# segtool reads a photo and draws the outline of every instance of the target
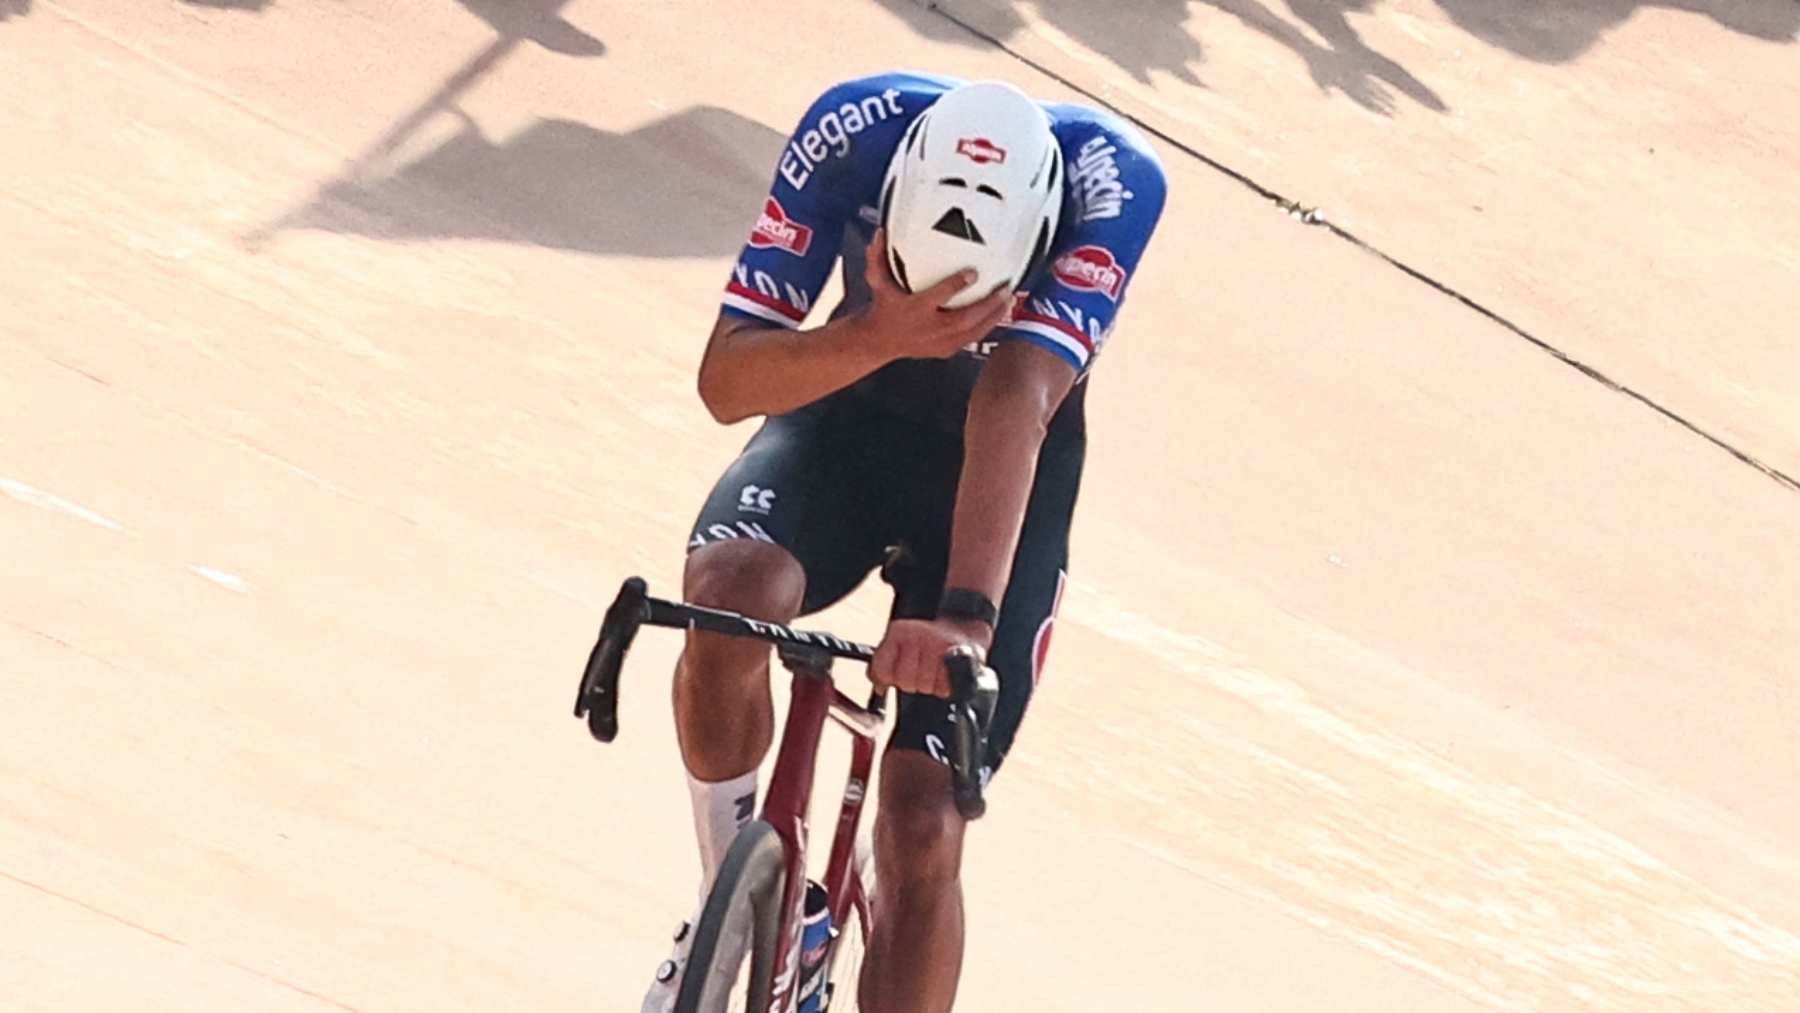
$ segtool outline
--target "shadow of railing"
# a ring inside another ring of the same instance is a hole
[[[1446,108],[1442,99],[1426,84],[1394,60],[1369,47],[1348,21],[1348,15],[1366,10],[1380,0],[1288,0],[1286,14],[1278,13],[1257,0],[1205,0],[1205,4],[1236,18],[1247,27],[1291,49],[1304,60],[1314,81],[1324,90],[1340,92],[1367,108],[1388,116],[1394,111],[1399,93],[1434,111]],[[1032,10],[1043,22],[1146,84],[1158,73],[1191,85],[1204,86],[1199,70],[1208,56],[1203,41],[1188,24],[1196,4],[1187,0],[1126,0],[1100,5],[1082,0],[1033,0]],[[941,41],[979,44],[984,37],[1004,43],[1027,27],[1020,0],[967,0],[936,5],[927,0],[876,0],[921,35]]]
[[[1544,63],[1565,63],[1577,59],[1598,44],[1608,31],[1626,22],[1641,10],[1657,8],[1703,15],[1722,27],[1765,41],[1792,43],[1800,39],[1800,0],[1507,0],[1503,4],[1486,0],[1435,0],[1453,22],[1473,36],[1525,58]]]
[[[542,120],[504,141],[489,139],[460,106],[463,97],[527,41],[568,56],[604,56],[606,45],[559,15],[568,0],[458,0],[498,34],[297,207],[241,237],[252,251],[287,229],[319,229],[396,239],[483,237],[589,251],[681,255],[716,252],[724,246],[724,215],[695,194],[725,190],[737,196],[739,220],[763,188],[781,140],[771,130],[720,110],[702,110],[623,136],[565,120]],[[753,147],[759,165],[752,176],[733,156]],[[698,161],[683,163],[682,145],[702,149]],[[656,164],[657,150],[669,148],[670,164]],[[730,228],[733,249],[742,231],[741,220]]]
[[[1285,7],[1311,34],[1254,0],[1204,0],[1209,6],[1238,18],[1243,24],[1272,40],[1285,45],[1305,61],[1311,78],[1323,92],[1338,92],[1370,111],[1390,116],[1398,109],[1397,93],[1434,112],[1446,112],[1447,104],[1433,89],[1398,62],[1367,45],[1349,21],[1349,15],[1371,10],[1380,0],[1286,0]]]
[[[559,12],[570,0],[457,0],[471,13],[488,23],[503,38],[511,37],[533,42],[551,51],[566,55],[587,57],[602,55],[605,51],[604,43],[564,19]]]
[[[487,138],[473,121],[464,119],[459,130],[426,153],[387,172],[333,182],[282,223],[283,228],[317,229],[397,241],[470,237],[524,243],[585,253],[667,257],[728,256],[740,248],[785,138],[776,131],[722,108],[697,107],[626,133],[614,133],[563,119],[539,120],[503,141]]]
[[[1369,110],[1391,116],[1403,96],[1430,110],[1444,112],[1448,106],[1428,84],[1401,63],[1368,45],[1350,17],[1379,17],[1385,0],[1120,0],[1104,4],[1081,0],[1030,0],[1034,16],[1140,81],[1150,82],[1157,73],[1198,86],[1207,54],[1204,41],[1189,24],[1195,9],[1210,6],[1303,58],[1314,81],[1324,91],[1341,93]],[[1659,8],[1697,13],[1728,29],[1762,40],[1791,43],[1800,38],[1800,0],[1435,0],[1452,22],[1477,39],[1536,62],[1565,63],[1580,57],[1641,9]],[[1004,44],[1027,27],[1023,0],[875,0],[923,37],[978,46],[987,37]]]
[[[181,0],[181,2],[193,6],[253,11],[260,12],[273,4],[274,0]]]

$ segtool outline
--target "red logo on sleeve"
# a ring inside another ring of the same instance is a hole
[[[981,165],[992,164],[1003,164],[1006,160],[1007,152],[986,138],[965,138],[959,140],[957,147],[958,153]]]
[[[1113,303],[1119,300],[1128,275],[1109,250],[1088,244],[1071,251],[1056,260],[1053,265],[1053,275],[1063,284],[1072,289],[1096,292],[1106,295]]]
[[[792,221],[778,201],[771,196],[767,201],[750,238],[750,245],[754,248],[770,248],[779,249],[797,256],[805,256],[810,247],[813,235],[812,229]]]

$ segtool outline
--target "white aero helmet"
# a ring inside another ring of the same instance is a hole
[[[963,84],[945,93],[912,123],[891,159],[883,185],[880,212],[886,233],[888,263],[896,279],[909,291],[923,291],[959,271],[974,267],[978,280],[945,304],[956,308],[978,301],[1000,284],[1014,290],[1047,254],[1058,225],[1063,199],[1064,162],[1047,113],[1021,90],[1005,82]]]

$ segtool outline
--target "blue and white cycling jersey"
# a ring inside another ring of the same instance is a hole
[[[812,106],[782,151],[771,191],[728,284],[722,312],[797,328],[811,311],[836,261],[843,259],[846,297],[831,315],[840,317],[868,302],[863,256],[879,222],[880,191],[890,158],[911,122],[945,92],[963,81],[916,72],[894,72],[846,82],[827,91]],[[1132,275],[1158,221],[1166,197],[1166,177],[1160,160],[1137,130],[1109,112],[1074,104],[1043,102],[1065,158],[1067,185],[1061,223],[1045,269],[1026,281],[1010,318],[988,340],[1025,340],[1052,351],[1084,375],[1111,332]],[[937,381],[959,390],[964,403],[985,356],[974,346],[957,356]],[[932,401],[951,392],[934,391]]]

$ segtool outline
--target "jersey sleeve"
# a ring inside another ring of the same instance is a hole
[[[1016,303],[1010,318],[996,333],[1000,338],[1028,340],[1057,354],[1080,372],[1086,372],[1110,334],[1132,277],[1154,231],[1166,199],[1167,183],[1163,167],[1146,142],[1117,125],[1086,122],[1071,132],[1064,144],[1070,199],[1064,207],[1065,222],[1047,268]]]
[[[900,93],[882,79],[866,79],[837,85],[815,101],[781,151],[773,184],[725,289],[722,310],[727,314],[794,329],[804,321],[822,290],[841,251],[845,229],[858,210],[866,178],[873,169],[873,141],[892,131],[901,115]]]

